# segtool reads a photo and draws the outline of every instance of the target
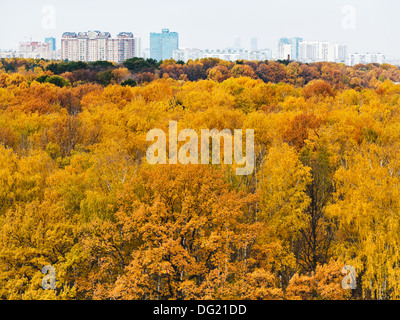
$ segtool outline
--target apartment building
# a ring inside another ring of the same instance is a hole
[[[90,31],[88,32],[79,32],[81,33],[68,32],[64,33],[61,40],[61,51],[63,60],[74,61],[94,62],[95,61],[110,61],[112,62],[121,63],[128,59],[135,57],[137,51],[136,46],[137,38],[130,32],[122,32],[118,34],[116,38],[112,38],[110,32]]]
[[[174,50],[173,54],[173,58],[176,62],[180,60],[186,62],[189,60],[193,60],[205,58],[216,58],[233,62],[238,60],[242,60],[263,61],[272,59],[272,52],[270,49],[256,50],[234,49],[214,49],[216,50],[208,49],[204,50],[198,49],[182,48],[178,50]]]
[[[299,53],[298,60],[302,62],[319,62],[323,61],[328,62],[346,62],[347,54],[347,45],[340,43],[335,43],[319,41],[303,41],[299,43]]]

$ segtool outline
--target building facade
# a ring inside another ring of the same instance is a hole
[[[135,57],[142,57],[142,45],[141,36],[137,35],[134,35],[135,45]]]
[[[384,54],[378,53],[366,53],[364,54],[354,53],[349,55],[349,63],[352,67],[353,66],[357,64],[362,64],[375,63],[382,64],[386,62],[386,57]]]
[[[249,56],[249,60],[256,61],[261,61],[272,60],[273,56],[272,55],[272,50],[270,49],[264,49],[260,50],[254,50],[250,51]]]
[[[299,60],[299,54],[300,44],[303,40],[303,39],[298,37],[294,37],[290,39],[291,49],[291,60]]]
[[[282,38],[279,40],[278,47],[278,59],[283,60],[292,60],[292,44],[290,39],[286,38]]]
[[[174,61],[182,61],[186,62],[189,60],[193,60],[205,58],[216,58],[224,60],[233,62],[239,60],[263,61],[272,59],[272,52],[270,49],[258,50],[232,49],[218,49],[214,50],[206,49],[206,50],[182,48],[174,51],[173,56]]]
[[[55,51],[56,50],[51,50],[51,43],[45,43],[32,41],[30,42],[21,42],[19,46],[19,51],[14,52],[14,57],[21,58],[45,59],[46,60],[55,60],[59,58],[59,52]]]
[[[162,29],[162,33],[150,33],[150,57],[158,61],[172,59],[173,57],[173,52],[179,48],[179,34],[176,32],[170,32],[169,29]]]
[[[282,38],[279,40],[278,47],[278,59],[283,60],[298,60],[299,58],[299,52],[300,44],[303,40],[304,39],[298,37],[294,37],[292,38]]]
[[[278,59],[283,60],[288,59],[294,61],[298,61],[306,63],[313,62],[320,62],[324,61],[329,62],[338,62],[345,63],[347,59],[347,46],[342,43],[333,43],[326,41],[305,41],[301,38],[297,37],[291,38],[280,38],[278,45]]]
[[[253,51],[257,51],[258,49],[258,38],[254,37],[255,38],[251,38],[250,43],[250,50]]]
[[[61,51],[63,60],[74,61],[92,62],[97,61],[107,61],[121,63],[128,59],[132,58],[136,56],[136,45],[135,36],[130,32],[122,32],[118,34],[116,38],[112,38],[110,32],[90,31],[78,33],[68,32],[63,34],[61,42]]]
[[[233,62],[239,60],[248,60],[248,55],[249,51],[248,50],[240,49],[218,49],[214,50],[206,50],[202,51],[202,55],[201,58],[217,58],[219,59]]]
[[[61,54],[60,50],[52,50],[52,43],[47,41],[43,42],[33,41],[27,42],[20,42],[18,50],[12,50],[0,51],[0,58],[10,58],[33,59],[56,60],[58,60],[61,58]]]
[[[202,54],[203,50],[197,49],[181,48],[183,49],[175,50],[174,49],[173,55],[173,59],[176,61],[182,61],[186,62],[190,60],[192,60],[201,59],[203,55]]]
[[[347,46],[342,43],[335,43],[320,41],[303,41],[299,43],[299,51],[298,60],[305,63],[318,62],[332,62],[345,63],[347,58]]]
[[[52,51],[56,51],[56,39],[54,37],[50,37],[45,39],[45,43],[50,44],[50,50]]]

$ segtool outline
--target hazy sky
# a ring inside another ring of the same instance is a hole
[[[164,26],[180,33],[180,47],[195,48],[221,48],[233,46],[235,37],[240,36],[242,47],[249,48],[251,37],[257,37],[259,48],[270,48],[276,52],[278,39],[284,37],[299,36],[306,40],[322,40],[347,43],[350,52],[379,52],[387,54],[388,58],[400,58],[400,25],[399,20],[400,0],[210,0],[147,0],[143,1],[133,0],[0,0],[0,49],[16,48],[18,43],[31,37],[36,41],[44,41],[45,36],[54,36],[59,41],[63,32],[67,31],[76,32],[92,30],[108,31],[114,36],[121,31],[129,31],[142,36],[142,48],[149,47],[149,32],[159,32]],[[55,10],[55,25],[52,25],[52,15],[45,9],[52,5]]]

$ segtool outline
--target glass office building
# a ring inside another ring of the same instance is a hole
[[[150,57],[158,61],[172,59],[173,57],[173,52],[179,48],[179,34],[176,32],[170,32],[169,29],[162,29],[162,33],[150,33]]]
[[[291,59],[294,60],[298,60],[299,58],[299,47],[301,42],[303,42],[303,39],[298,37],[293,37],[291,40],[292,50]]]
[[[55,51],[56,49],[56,39],[53,37],[49,37],[51,38],[47,38],[45,39],[45,43],[51,44],[50,45],[50,49],[51,51]]]

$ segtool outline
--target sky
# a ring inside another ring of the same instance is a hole
[[[259,49],[269,48],[276,52],[279,38],[297,36],[310,41],[320,41],[343,42],[348,45],[349,53],[385,53],[389,59],[400,59],[400,42],[398,17],[400,10],[400,1],[396,0],[216,0],[96,0],[0,0],[0,49],[17,49],[18,43],[30,39],[43,42],[45,37],[54,36],[58,41],[58,46],[63,32],[80,32],[92,30],[107,31],[113,36],[122,31],[132,32],[142,37],[142,48],[149,47],[149,32],[160,32],[163,27],[180,33],[180,48],[188,48],[213,49],[234,46],[235,37],[240,37],[242,47],[249,50],[251,38],[257,37]]]

